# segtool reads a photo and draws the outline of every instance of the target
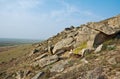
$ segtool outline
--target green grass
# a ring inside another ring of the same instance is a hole
[[[110,39],[112,40],[109,40],[103,43],[102,51],[106,50],[110,51],[111,50],[115,50],[116,49],[116,45],[118,42],[118,41],[114,39]]]
[[[79,52],[83,49],[87,47],[87,42],[82,43],[79,47],[78,47],[73,50],[74,54],[79,54]]]
[[[27,44],[25,45],[20,45],[14,48],[7,51],[0,52],[0,63],[3,62],[7,62],[14,58],[16,58],[24,56],[25,54],[31,52],[29,51],[32,46],[32,45]]]

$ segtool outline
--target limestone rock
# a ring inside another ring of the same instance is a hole
[[[98,46],[94,52],[97,53],[101,51],[103,46],[103,44],[102,44]]]
[[[34,59],[35,61],[43,58],[49,55],[46,53],[43,54],[39,56]]]
[[[63,61],[63,60],[59,62],[54,65],[53,66],[50,70],[50,72],[62,72],[63,71],[66,64],[68,64],[68,62],[67,61]]]
[[[71,50],[69,49],[72,45],[72,42],[75,40],[72,38],[68,38],[64,39],[55,44],[55,45],[53,49],[53,54],[54,54],[58,51],[62,49],[63,50]]]
[[[43,58],[40,60],[36,61],[33,63],[31,64],[34,66],[40,65],[38,66],[43,67],[53,63],[59,60],[59,57],[57,55],[53,55],[51,56],[50,56]]]
[[[48,48],[48,52],[51,54],[53,54],[52,51],[54,47],[51,45],[49,45]]]
[[[86,64],[88,63],[88,62],[84,57],[81,61]]]

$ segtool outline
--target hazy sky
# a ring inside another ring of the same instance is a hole
[[[81,24],[92,21],[99,21],[103,19],[117,15],[120,13],[120,0],[0,0],[0,38],[20,38],[39,39],[44,39],[56,34],[61,31],[66,27],[68,27],[72,25],[74,26],[78,26]]]

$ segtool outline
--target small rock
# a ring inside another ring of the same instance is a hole
[[[46,53],[45,53],[41,55],[36,58],[35,57],[35,61],[45,57],[49,55]]]
[[[88,62],[84,57],[81,61],[86,64],[88,63]]]
[[[98,46],[94,52],[97,53],[101,51],[103,46],[103,44],[102,44]]]
[[[51,45],[49,46],[48,47],[48,51],[50,54],[54,54],[53,53],[52,51],[54,47]]]
[[[30,79],[38,79],[45,73],[42,72],[37,73],[33,78]]]
[[[56,52],[56,55],[60,55],[64,53],[66,51],[64,50],[60,50]]]
[[[115,57],[111,58],[108,60],[108,63],[113,65],[117,64],[116,59],[115,61]]]

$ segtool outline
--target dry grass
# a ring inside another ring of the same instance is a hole
[[[21,57],[30,52],[28,51],[31,49],[32,45],[27,44],[25,45],[20,45],[15,48],[11,49],[7,51],[0,52],[0,63],[3,62],[7,62],[15,58]]]

